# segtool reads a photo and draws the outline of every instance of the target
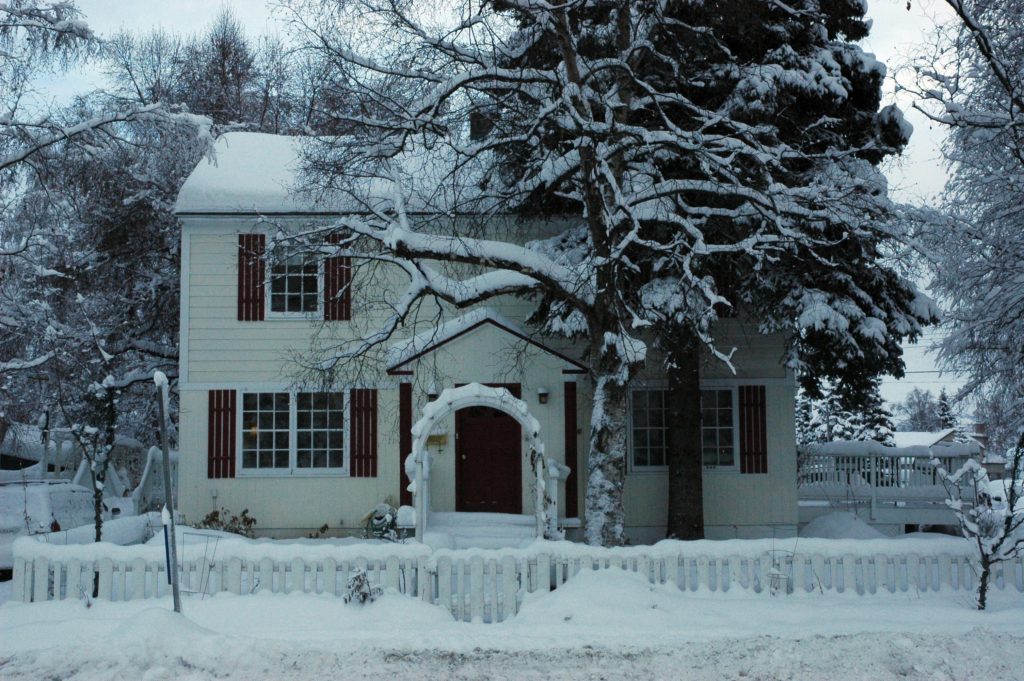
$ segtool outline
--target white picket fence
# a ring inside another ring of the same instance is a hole
[[[974,590],[977,570],[966,555],[881,554],[829,556],[778,551],[746,556],[662,555],[604,552],[597,556],[507,553],[431,556],[372,559],[306,561],[298,557],[290,561],[226,559],[185,561],[181,566],[182,589],[203,596],[225,591],[240,595],[259,591],[343,594],[350,575],[358,568],[366,571],[372,583],[446,607],[458,621],[500,622],[516,614],[526,594],[556,589],[583,570],[622,569],[644,574],[653,583],[672,583],[684,591],[711,594],[740,590],[762,594],[794,595],[831,592],[848,594],[913,593]],[[30,602],[86,597],[97,583],[99,598],[117,601],[164,596],[168,590],[164,563],[140,558],[129,561],[75,559],[73,546],[68,546],[66,559],[15,557],[13,599]],[[992,588],[1024,590],[1024,556],[996,567]]]

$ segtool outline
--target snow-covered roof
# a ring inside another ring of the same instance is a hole
[[[270,213],[310,211],[315,202],[297,195],[296,174],[299,168],[300,138],[258,133],[233,132],[222,135],[215,144],[213,155],[200,161],[184,183],[179,193],[175,209],[179,213],[226,213],[247,212]]]
[[[340,213],[366,212],[367,206],[354,198],[390,203],[396,195],[394,177],[399,179],[407,211],[432,212],[452,209],[460,204],[452,193],[458,188],[472,191],[472,183],[445,183],[438,181],[449,172],[452,165],[444,149],[414,150],[403,153],[391,169],[392,177],[357,178],[352,185],[352,192],[337,191],[332,194],[304,191],[301,175],[303,152],[314,142],[313,138],[249,132],[229,132],[216,139],[212,156],[201,160],[182,186],[175,207],[176,213],[223,214]]]
[[[898,431],[893,433],[896,448],[900,447],[923,446],[928,447],[933,445],[955,432],[955,429],[951,428],[938,431]]]
[[[387,358],[388,371],[394,371],[411,361],[426,354],[476,328],[484,324],[490,324],[564,360],[578,371],[582,372],[586,369],[582,364],[532,339],[523,327],[509,320],[491,308],[480,307],[446,321],[423,332],[393,344],[389,350]]]

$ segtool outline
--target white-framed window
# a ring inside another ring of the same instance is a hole
[[[309,475],[324,474],[347,475],[348,469],[346,392],[298,392],[268,391],[264,392],[242,392],[241,407],[238,411],[240,439],[238,469],[242,475]]]
[[[736,467],[738,460],[737,450],[738,434],[738,395],[735,387],[714,387],[701,390],[701,454],[704,467],[710,469],[730,469]]]
[[[266,285],[267,317],[322,316],[322,263],[299,252],[270,260],[267,267],[268,277]]]
[[[668,468],[668,391],[662,388],[650,388],[644,387],[631,390],[630,437],[632,453],[632,468],[640,470],[655,470]]]
[[[664,387],[639,387],[631,390],[630,417],[630,427],[631,469],[639,471],[656,471],[667,470],[669,450],[668,430],[669,426],[669,393]],[[730,470],[737,468],[738,458],[738,393],[736,387],[709,386],[701,389],[701,457],[703,466],[710,470]]]

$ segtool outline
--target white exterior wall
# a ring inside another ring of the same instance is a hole
[[[414,422],[430,385],[442,388],[465,382],[520,383],[528,407],[541,424],[547,456],[564,459],[563,382],[578,381],[577,490],[580,514],[584,507],[591,390],[587,377],[561,374],[567,363],[488,325],[450,343],[413,364],[414,376],[386,376],[379,372],[360,377],[360,384],[379,388],[378,477],[295,476],[207,479],[207,389],[287,389],[297,378],[289,357],[308,350],[313,338],[352,336],[374,326],[375,319],[360,310],[360,276],[354,278],[353,306],[355,322],[331,322],[325,325],[309,319],[237,322],[237,235],[255,229],[254,217],[183,217],[181,416],[181,505],[190,523],[219,506],[235,512],[248,508],[260,532],[273,535],[302,534],[327,522],[332,528],[358,529],[362,515],[384,499],[397,504],[400,485],[398,443],[398,381],[413,380]],[[768,410],[768,474],[747,476],[738,472],[710,471],[704,474],[705,517],[708,537],[784,535],[795,531],[797,518],[793,380],[780,364],[783,348],[779,338],[761,336],[741,324],[726,321],[738,350],[734,357],[735,377],[723,364],[709,359],[703,374],[709,380],[724,379],[746,384],[766,383]],[[624,499],[628,534],[635,543],[663,538],[667,508],[667,472],[628,472]],[[447,426],[448,440],[437,454],[432,484],[434,510],[454,510],[454,418]],[[524,319],[530,304],[509,297],[488,305],[513,321]],[[523,511],[532,509],[533,483],[524,455],[523,467]],[[653,356],[641,379],[658,383],[661,365]],[[571,357],[580,357],[580,349],[555,341],[553,347]],[[540,405],[535,391],[542,385],[550,391],[547,405]],[[379,293],[384,278],[379,276],[373,285]]]
[[[378,474],[376,478],[329,475],[278,476],[266,475],[213,479],[207,478],[207,414],[208,398],[206,390],[182,390],[180,397],[180,425],[179,504],[186,524],[193,524],[211,511],[222,507],[236,514],[246,508],[257,521],[257,534],[271,536],[295,536],[304,534],[327,523],[333,531],[347,533],[363,529],[362,517],[378,503],[388,500],[397,506],[399,489],[398,482],[397,429],[389,425],[397,421],[397,404],[397,390],[378,391]],[[225,383],[224,388],[236,387]]]

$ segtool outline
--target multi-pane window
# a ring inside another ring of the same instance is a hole
[[[637,468],[666,466],[668,462],[668,432],[667,391],[655,389],[640,389],[632,391],[632,427],[631,431],[633,466]]]
[[[298,468],[341,468],[344,464],[344,423],[343,396],[339,393],[298,393],[296,400],[296,463]]]
[[[250,469],[288,469],[289,465],[290,402],[288,393],[269,393],[247,393],[243,395],[242,406],[242,467]]]
[[[735,465],[735,446],[733,390],[728,389],[701,390],[701,432],[703,465],[707,467],[730,467]]]
[[[344,394],[320,392],[267,392],[263,393],[243,393],[241,416],[241,468],[248,471],[273,471],[279,473],[304,472],[342,472],[345,468],[345,441]]]
[[[308,260],[299,254],[295,254],[275,263],[270,266],[270,312],[275,313],[316,313],[319,308],[319,286],[318,265],[315,260]]]

